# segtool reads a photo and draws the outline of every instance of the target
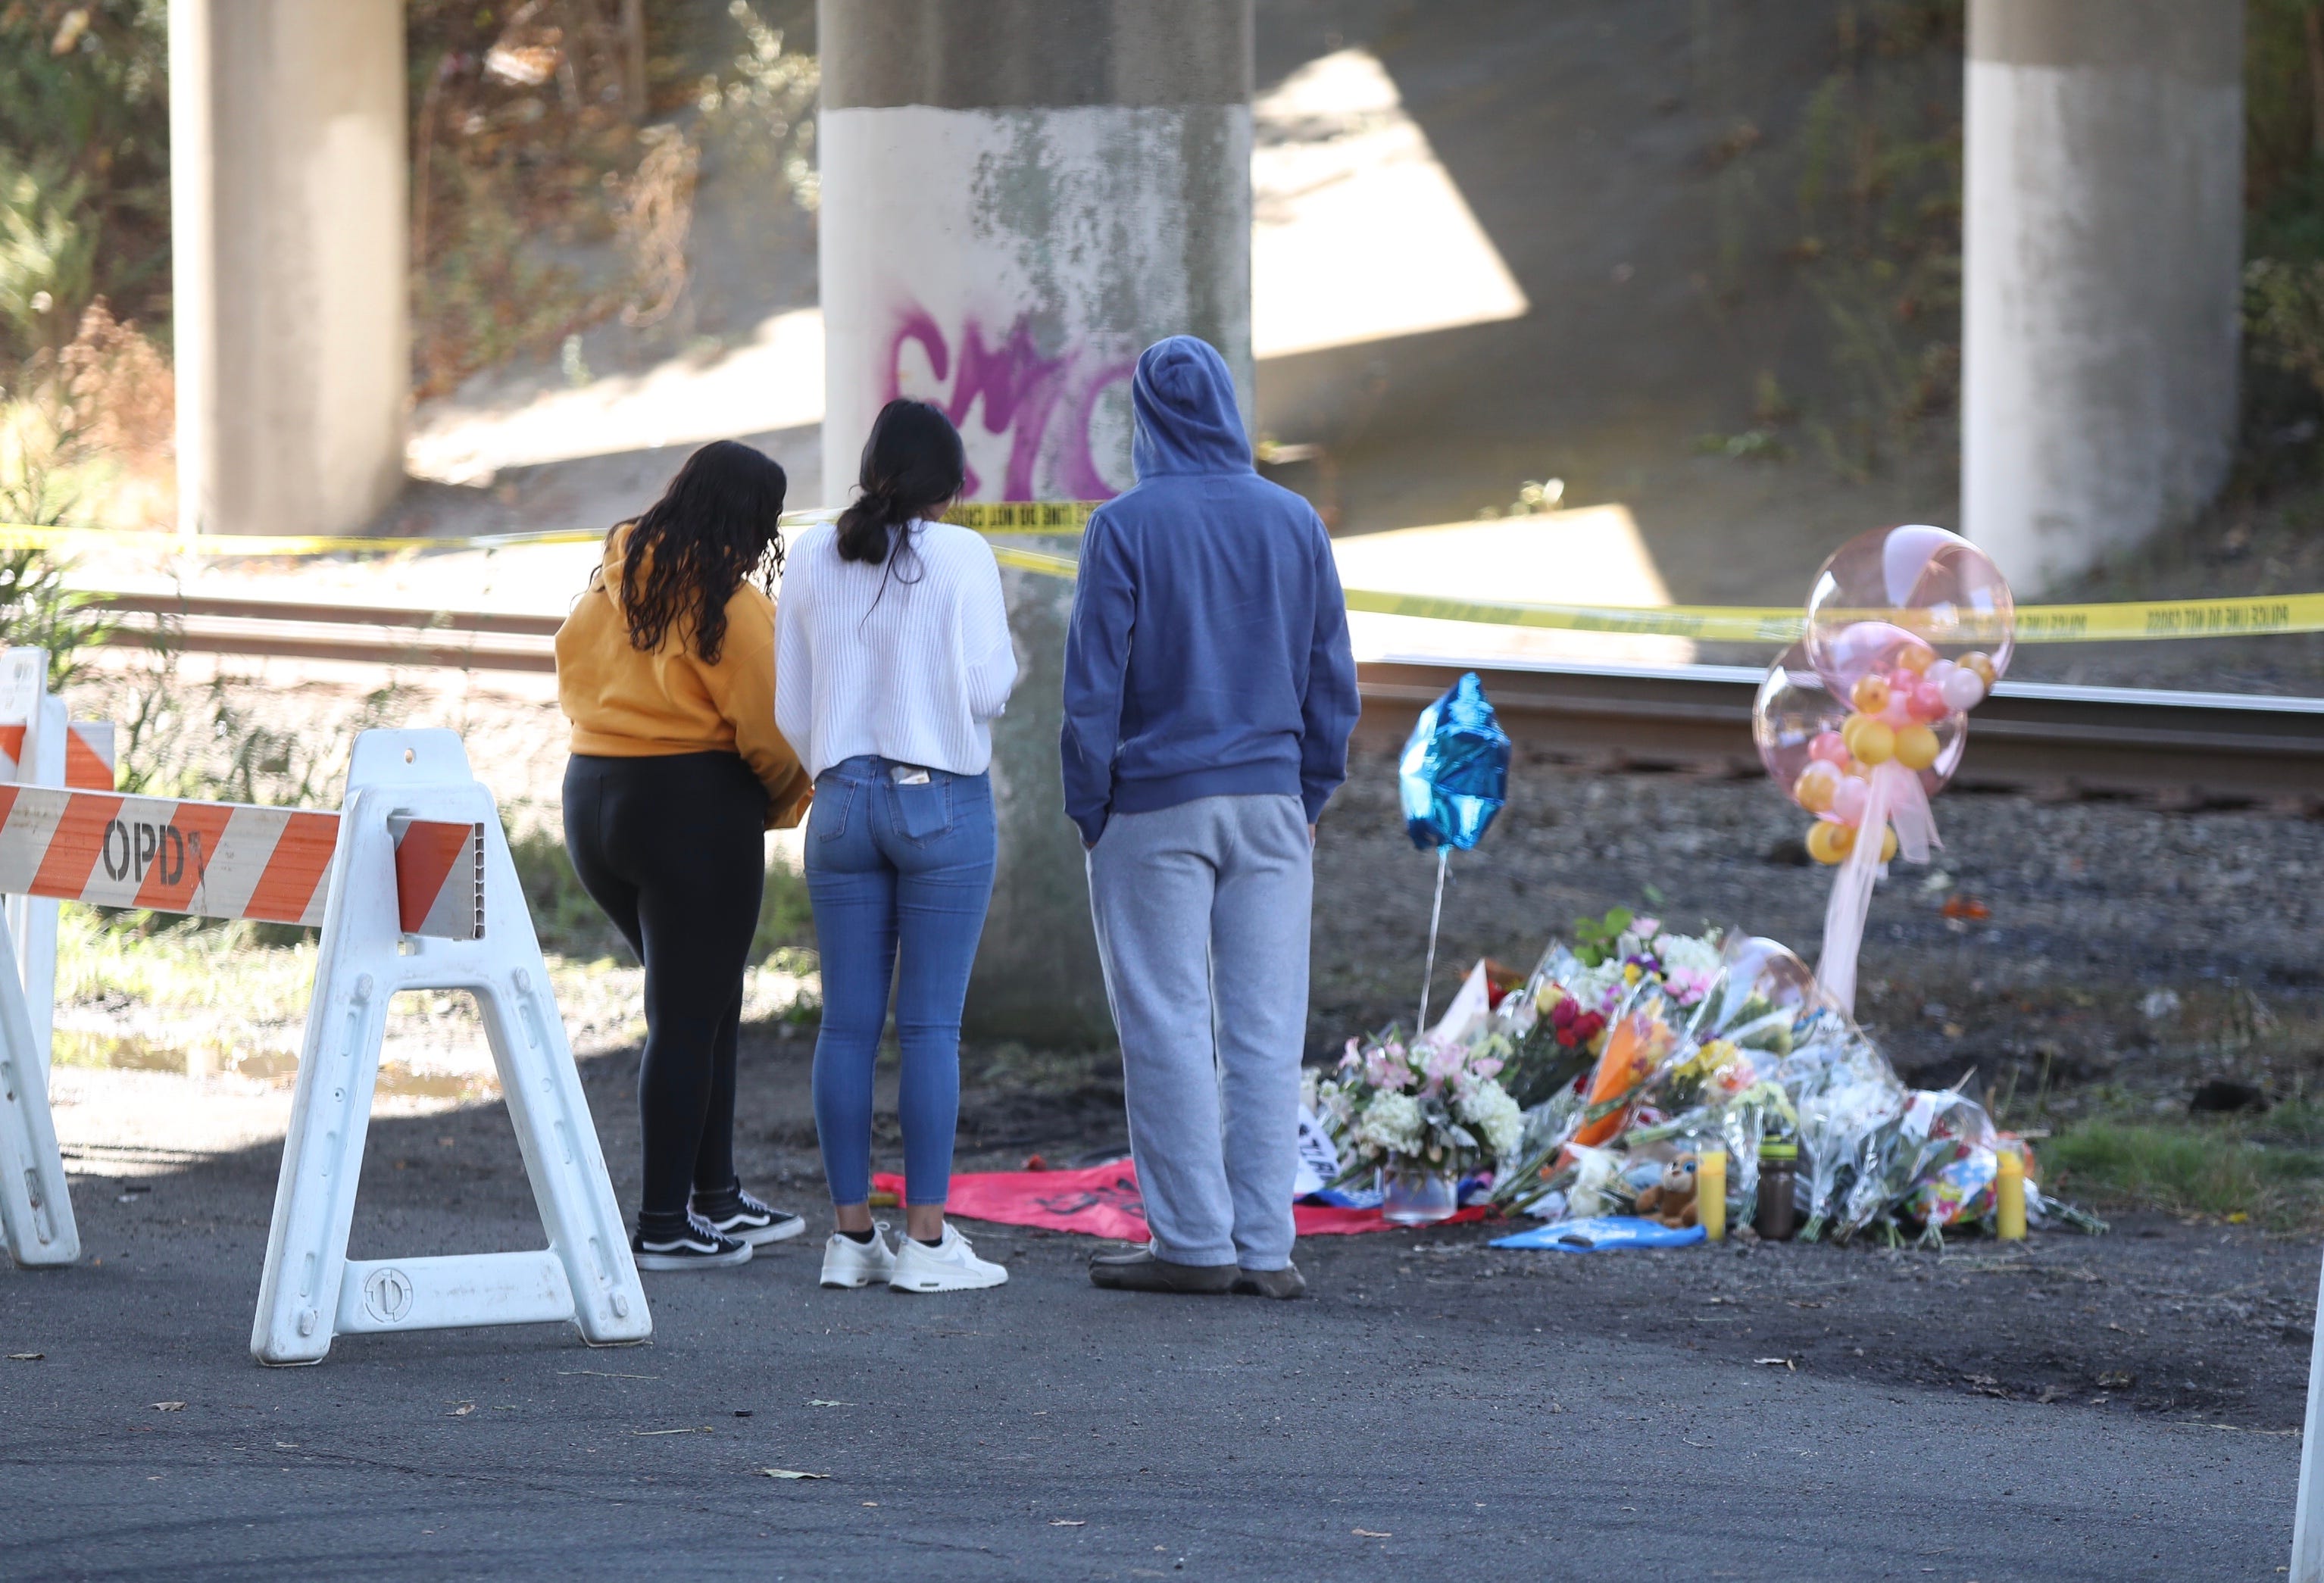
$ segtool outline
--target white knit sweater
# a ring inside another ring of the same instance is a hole
[[[984,773],[991,756],[989,722],[1002,713],[1018,672],[997,564],[990,546],[972,529],[939,522],[915,521],[888,567],[843,560],[836,549],[835,526],[819,524],[802,532],[790,547],[779,597],[775,712],[777,725],[812,778],[852,757],[872,753],[898,762],[967,775]]]

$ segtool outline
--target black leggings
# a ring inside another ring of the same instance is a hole
[[[584,888],[622,934],[643,963],[647,1036],[639,1080],[644,1161],[641,1229],[672,1233],[682,1227],[691,1189],[706,1195],[727,1193],[737,1183],[733,1147],[737,1044],[744,971],[759,915],[764,875],[762,830],[768,798],[760,782],[737,754],[706,752],[641,758],[571,757],[563,787],[567,849]]]

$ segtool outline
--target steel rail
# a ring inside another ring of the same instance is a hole
[[[1961,788],[2034,793],[2045,797],[2127,797],[2181,807],[2270,805],[2312,815],[2324,805],[2324,699],[2183,692],[2004,681],[1971,717],[1969,748],[1952,784]],[[1534,755],[1601,768],[1661,769],[1743,778],[1763,775],[1751,734],[1752,705],[1764,673],[1753,667],[1703,665],[1644,667],[1567,664],[1462,666],[1430,658],[1359,666],[1359,688],[1368,706],[1361,730],[1375,743],[1399,741],[1419,710],[1464,668],[1476,669],[1515,743]]]
[[[545,674],[556,669],[552,640],[562,618],[509,612],[443,611],[360,604],[350,605],[173,594],[102,594],[88,601],[88,608],[150,621],[120,621],[103,635],[107,644],[254,658],[288,658],[391,666]]]
[[[2034,793],[2047,797],[2128,797],[2182,807],[2270,805],[2312,814],[2324,808],[2324,699],[2166,691],[2005,681],[1972,717],[1970,747],[1953,784],[1962,788]],[[1602,769],[1669,770],[1743,778],[1763,774],[1751,737],[1752,706],[1762,672],[1737,666],[1633,667],[1567,663],[1460,662],[1419,657],[1359,666],[1359,688],[1366,705],[1359,736],[1378,746],[1399,744],[1418,711],[1464,669],[1476,669],[1515,741],[1529,755]],[[169,594],[113,594],[94,599],[93,607],[134,619],[109,632],[108,642],[221,654],[489,671],[553,673],[557,616]]]

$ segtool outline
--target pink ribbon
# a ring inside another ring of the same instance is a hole
[[[1827,910],[1822,953],[1816,971],[1820,987],[1849,1016],[1853,1016],[1858,956],[1874,888],[1886,870],[1881,858],[1885,829],[1894,825],[1901,856],[1915,863],[1926,863],[1932,849],[1942,847],[1920,775],[1891,760],[1872,768],[1864,811],[1850,853],[1839,865]]]

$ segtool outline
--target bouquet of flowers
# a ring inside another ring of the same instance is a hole
[[[1686,935],[1666,931],[1660,921],[1617,907],[1603,917],[1577,920],[1572,946],[1553,942],[1523,992],[1505,999],[1498,1016],[1512,1053],[1504,1085],[1527,1109],[1542,1104],[1596,1069],[1606,1050],[1614,1023],[1624,1008],[1646,997],[1686,1010],[1699,1007],[1721,980],[1722,957],[1718,934]]]
[[[1395,1032],[1351,1044],[1334,1073],[1311,1081],[1310,1100],[1342,1144],[1343,1178],[1376,1167],[1456,1174],[1490,1164],[1493,1201],[1503,1211],[1555,1218],[1623,1210],[1670,1159],[1690,1150],[1725,1150],[1730,1224],[1747,1224],[1756,1205],[1761,1141],[1795,1138],[1803,1157],[1803,1240],[1877,1233],[1895,1244],[1915,1229],[1926,1243],[1993,1214],[1997,1150],[2014,1146],[1976,1101],[1956,1092],[1909,1090],[1876,1042],[1826,996],[1807,967],[1779,943],[1734,931],[1674,934],[1655,918],[1621,908],[1575,923],[1570,943],[1553,943],[1523,988],[1478,1002],[1475,1017],[1407,1046]],[[2027,1181],[2028,1220],[2099,1230],[2104,1225]]]
[[[1328,1076],[1311,1069],[1303,1074],[1303,1099],[1332,1134],[1340,1150],[1342,1183],[1379,1170],[1456,1176],[1499,1166],[1516,1150],[1522,1125],[1521,1109],[1496,1079],[1504,1063],[1497,1052],[1505,1046],[1490,1034],[1460,1044],[1439,1044],[1425,1038],[1408,1042],[1393,1027],[1366,1040],[1351,1039],[1337,1066]]]

